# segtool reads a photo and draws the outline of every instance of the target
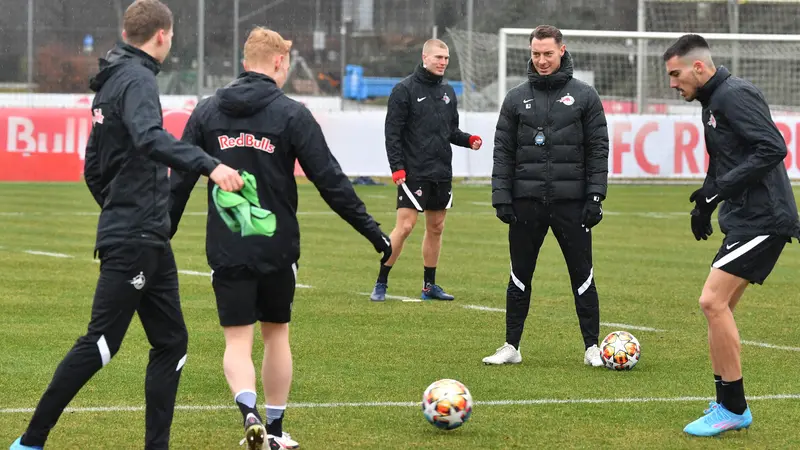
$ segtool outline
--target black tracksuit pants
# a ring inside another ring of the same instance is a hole
[[[95,373],[105,366],[119,350],[133,316],[137,311],[151,346],[145,380],[146,420],[145,449],[168,449],[170,432],[179,380],[186,357],[188,338],[179,300],[178,272],[170,245],[162,248],[127,244],[100,250],[100,274],[96,289],[87,333],[78,340],[57,368],[51,382],[44,393],[22,438],[23,445],[43,446],[50,432],[69,403]]]
[[[515,200],[513,205],[517,219],[517,223],[509,225],[509,245],[511,261],[511,272],[507,288],[506,341],[518,349],[530,305],[532,280],[541,246],[549,229],[552,229],[562,251],[569,273],[580,328],[586,348],[598,344],[599,326],[599,303],[593,275],[591,233],[581,225],[584,201],[565,201],[547,205],[533,200]]]

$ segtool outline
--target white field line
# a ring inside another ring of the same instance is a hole
[[[800,352],[800,348],[796,347],[785,346],[775,345],[767,343],[753,341],[747,340],[742,340],[741,343],[745,345],[757,346],[760,347],[774,349],[791,351]]]
[[[599,323],[603,326],[612,327],[617,327],[623,329],[632,329],[644,331],[663,332],[667,330],[665,330],[649,327],[632,325],[620,323],[614,323],[603,322]]]
[[[22,252],[34,255],[42,256],[46,256],[60,258],[75,258],[71,255],[59,253],[48,252],[33,250],[25,250]],[[208,277],[212,276],[210,272],[204,272],[189,270],[177,270],[181,274],[193,276],[203,276]],[[312,286],[304,284],[296,284],[296,288],[312,288]],[[92,262],[97,263],[101,262],[98,260],[93,258]]]
[[[661,403],[692,402],[707,402],[710,397],[686,397],[651,397],[599,398],[555,399],[501,400],[475,401],[475,406],[526,406],[541,405],[570,404]],[[353,408],[376,407],[420,407],[420,402],[342,402],[320,403],[289,403],[288,408],[305,408],[309,409],[322,408]],[[79,413],[84,412],[140,412],[145,410],[145,406],[103,406],[101,407],[89,407],[67,408],[65,412]],[[234,410],[237,406],[229,404],[225,405],[176,405],[175,410],[195,411]],[[776,394],[774,395],[750,396],[747,401],[788,400],[800,399],[800,394]],[[0,408],[0,414],[32,413],[35,408]]]
[[[384,296],[388,299],[399,300],[405,302],[423,302],[423,300],[421,299],[417,299],[403,296],[389,295]],[[358,295],[366,296],[370,296],[372,294],[370,293],[359,292]]]
[[[501,312],[505,314],[506,310],[502,308],[496,308],[483,306],[475,305],[464,305],[463,307],[467,309],[471,309],[483,311],[494,312]]]
[[[48,252],[35,250],[24,250],[23,253],[40,256],[44,256],[60,258],[73,258],[73,256],[61,253]]]
[[[616,327],[624,329],[631,329],[645,331],[660,332],[664,332],[665,330],[658,329],[650,327],[632,325],[628,324],[616,323],[601,322],[600,325],[610,327]],[[464,308],[492,312],[500,312],[505,313],[507,309],[500,308],[496,308],[488,307],[477,305],[463,305]]]

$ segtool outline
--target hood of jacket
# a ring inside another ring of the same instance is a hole
[[[110,50],[105,57],[98,60],[99,64],[99,71],[90,81],[90,88],[93,92],[97,92],[114,73],[126,64],[131,63],[138,63],[144,66],[150,70],[156,75],[160,72],[161,64],[154,58],[142,50],[125,43],[120,43]]]
[[[220,110],[227,115],[234,117],[248,117],[256,114],[284,93],[272,78],[262,74],[253,72],[244,72],[235,80],[225,87],[217,90],[216,95],[219,101]]]

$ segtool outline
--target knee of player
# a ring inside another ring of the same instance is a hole
[[[414,223],[410,222],[401,222],[403,223],[398,223],[396,229],[399,234],[401,238],[406,239],[412,232],[414,227]]]
[[[430,223],[426,225],[426,230],[431,234],[439,236],[443,234],[444,228],[444,222],[440,222],[438,223]]]
[[[715,293],[711,292],[703,292],[699,299],[699,305],[701,309],[706,316],[717,314],[723,311],[727,308],[727,302],[722,297]]]

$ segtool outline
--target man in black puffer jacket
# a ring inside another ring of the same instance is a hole
[[[492,181],[492,203],[500,219],[509,225],[511,272],[507,290],[506,343],[493,355],[482,359],[487,364],[521,363],[519,344],[530,304],[531,284],[539,250],[550,227],[558,241],[568,267],[579,322],[585,345],[584,363],[593,366],[603,366],[598,345],[599,331],[599,304],[593,276],[591,230],[602,218],[601,203],[606,197],[609,147],[606,118],[599,96],[591,86],[573,78],[572,60],[562,41],[562,34],[556,27],[541,25],[531,33],[531,59],[528,70],[528,81],[509,91],[502,106],[496,129]]]

